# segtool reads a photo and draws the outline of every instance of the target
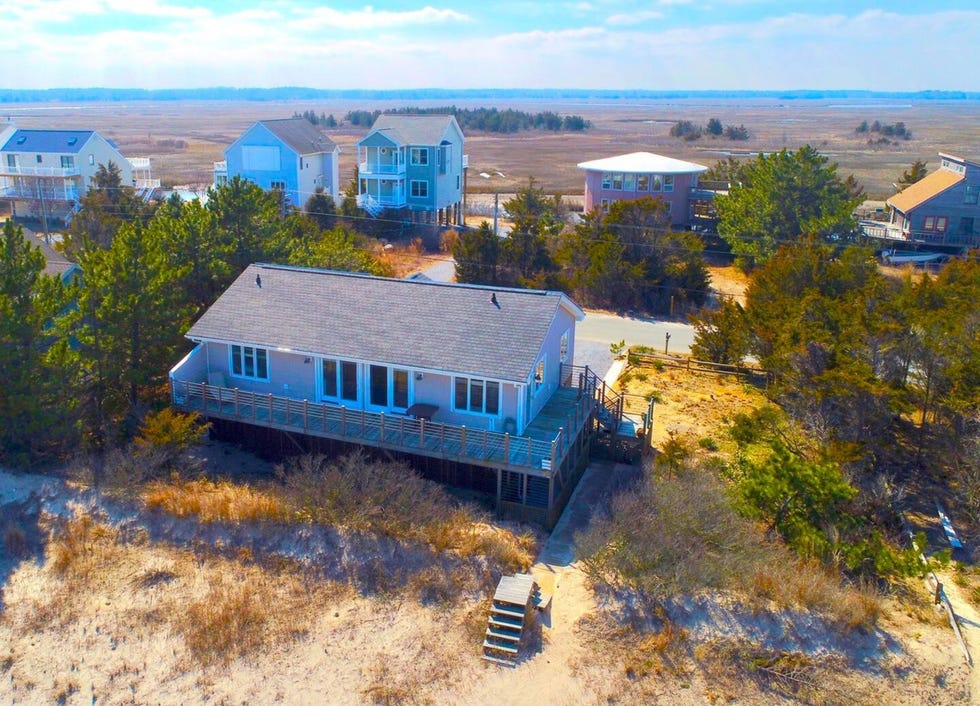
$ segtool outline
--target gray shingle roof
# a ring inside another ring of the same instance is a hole
[[[26,152],[67,154],[78,153],[95,132],[91,130],[48,130],[18,129],[10,137],[0,150],[0,152]]]
[[[405,115],[383,114],[378,116],[372,128],[372,132],[379,130],[391,131],[392,136],[403,145],[436,145],[440,144],[449,125],[455,119],[449,115]]]
[[[332,152],[335,148],[335,143],[322,133],[305,118],[289,118],[291,119],[265,120],[259,122],[299,155],[312,154],[323,152]]]
[[[251,265],[186,333],[190,339],[237,342],[270,348],[285,348],[299,352],[464,374],[493,379],[519,382],[528,379],[558,308],[564,304],[577,314],[578,308],[559,292],[506,289],[375,277],[364,275],[270,265]],[[256,275],[261,276],[261,288],[256,283]],[[495,294],[497,306],[490,299]]]

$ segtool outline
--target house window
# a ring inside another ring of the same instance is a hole
[[[964,204],[978,204],[978,195],[980,195],[980,185],[968,184],[965,189],[964,196]]]
[[[356,362],[331,359],[323,359],[322,364],[322,397],[345,401],[358,401],[357,370]]]
[[[392,407],[396,408],[405,409],[409,406],[409,374],[407,370],[395,369],[392,372]]]
[[[533,394],[537,395],[545,386],[546,357],[542,357],[535,366],[533,378]]]
[[[974,231],[974,217],[961,217],[960,224],[960,233],[964,235],[972,235]]]
[[[41,164],[43,160],[43,158],[41,154],[37,154],[36,157],[36,163]]]
[[[456,189],[459,190],[460,188],[460,175],[457,174],[456,179]]]
[[[286,185],[284,181],[271,181],[270,187],[272,191],[277,191],[284,192],[286,189]]]
[[[269,380],[268,355],[266,349],[248,346],[232,345],[230,349],[231,353],[231,370],[232,376],[260,380]]]
[[[660,192],[662,189],[662,181],[660,175],[651,175],[650,188],[650,192]]]
[[[934,216],[924,216],[923,229],[925,231],[931,231],[935,230],[935,220],[936,220]]]
[[[567,362],[568,357],[569,339],[569,331],[567,331],[562,334],[560,341],[560,351],[559,349],[560,357],[560,362],[563,363]]]
[[[414,198],[428,198],[428,181],[424,180],[411,180],[411,196]]]
[[[88,162],[90,166],[94,166],[95,164],[95,159],[94,154],[90,154],[88,158]]]
[[[454,377],[454,410],[491,415],[498,415],[500,410],[500,387],[498,382],[486,380],[461,377]]]
[[[610,199],[601,199],[600,206],[602,213],[609,213],[610,207]]]
[[[944,216],[940,216],[936,218],[936,225],[935,230],[941,233],[946,231],[948,222],[948,218]]]
[[[448,166],[451,161],[452,149],[452,145],[443,145],[440,151],[440,158],[439,171],[444,174],[447,173]]]
[[[612,179],[612,173],[602,173],[601,188],[606,190],[611,189]]]
[[[674,175],[665,175],[663,178],[663,192],[672,192],[674,185]]]
[[[640,192],[645,192],[649,190],[649,176],[645,174],[640,174],[642,175],[637,175],[637,183],[636,190]]]
[[[61,164],[61,168],[66,169],[70,169],[74,168],[74,156],[61,156],[60,160]]]
[[[410,149],[410,157],[411,165],[416,166],[427,166],[429,162],[428,160],[429,152],[427,148],[414,147]]]
[[[7,154],[7,166],[10,168],[17,169],[17,155],[11,154]]]
[[[625,174],[624,179],[624,183],[623,187],[625,191],[636,191],[636,174]]]
[[[612,190],[622,190],[623,186],[623,173],[617,173],[612,175]]]

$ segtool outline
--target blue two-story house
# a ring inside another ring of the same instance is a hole
[[[461,226],[463,222],[462,204],[467,161],[464,152],[464,136],[455,118],[450,115],[400,115],[382,114],[377,119],[368,135],[357,143],[359,206],[375,216],[383,209],[404,209],[414,222]]]
[[[291,205],[301,208],[318,189],[337,200],[339,189],[339,147],[304,118],[257,121],[224,151],[225,160],[214,164],[214,185],[219,186],[236,176],[246,179],[269,191],[282,191]]]

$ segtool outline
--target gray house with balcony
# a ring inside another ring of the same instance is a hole
[[[248,268],[185,335],[197,346],[169,372],[174,404],[252,435],[256,427],[275,430],[292,438],[296,448],[322,448],[322,441],[366,446],[387,455],[395,454],[438,468],[437,476],[491,493],[502,513],[553,525],[586,463],[596,424],[599,382],[589,369],[573,369],[575,326],[585,315],[564,293],[385,278],[342,272],[257,264]]]
[[[862,230],[870,237],[916,244],[961,247],[967,248],[980,246],[980,163],[940,152],[940,168],[886,200],[889,211],[887,223],[862,221]]]
[[[8,135],[0,147],[0,197],[10,202],[14,216],[35,218],[66,217],[81,198],[85,196],[99,167],[113,163],[119,170],[122,184],[147,192],[160,184],[150,178],[150,164],[147,158],[126,159],[114,144],[92,130],[66,130],[6,129],[0,135]]]
[[[467,159],[464,153],[464,136],[455,118],[450,115],[401,115],[381,114],[376,120],[369,134],[357,143],[358,181],[358,205],[375,216],[384,209],[403,210],[416,222],[450,225],[463,225],[462,207]]]

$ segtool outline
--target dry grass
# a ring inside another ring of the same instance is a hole
[[[168,482],[154,482],[149,484],[143,492],[143,500],[148,508],[163,511],[178,517],[194,516],[202,522],[231,522],[284,521],[290,518],[291,514],[289,507],[283,499],[272,493],[256,489],[247,484],[234,483],[228,480],[214,481],[206,479],[184,480],[175,478]]]
[[[76,582],[83,582],[100,574],[104,574],[107,568],[117,563],[121,556],[120,547],[117,542],[118,530],[104,523],[98,522],[88,514],[80,514],[65,523],[61,529],[55,531],[48,547],[48,551],[51,569],[62,578]]]
[[[403,540],[424,542],[437,551],[448,551],[464,557],[483,556],[507,571],[525,570],[532,563],[537,547],[536,539],[529,533],[520,534],[488,524],[482,513],[451,498],[441,485],[422,478],[403,463],[372,461],[359,452],[333,460],[320,456],[306,456],[296,459],[280,471],[285,501],[297,509],[299,516],[310,521],[362,531],[369,531]]]
[[[175,629],[182,637],[190,653],[202,664],[227,663],[236,658],[250,655],[270,645],[281,643],[302,634],[308,629],[316,603],[309,600],[314,596],[296,575],[273,576],[258,568],[234,566],[232,572],[213,574],[207,593],[187,604],[176,619]]]

